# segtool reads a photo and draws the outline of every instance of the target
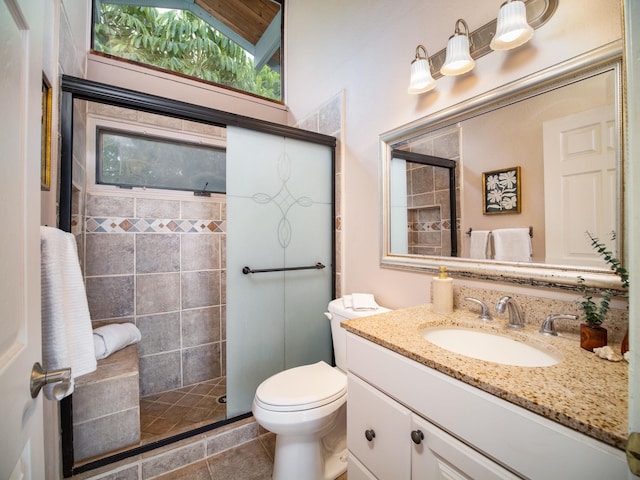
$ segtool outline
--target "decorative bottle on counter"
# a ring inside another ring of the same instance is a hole
[[[453,279],[448,276],[446,267],[442,266],[440,268],[438,277],[433,277],[431,286],[432,292],[432,312],[440,314],[447,314],[453,312]]]

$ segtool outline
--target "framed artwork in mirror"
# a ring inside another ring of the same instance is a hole
[[[521,175],[520,166],[486,172],[482,174],[483,189],[483,215],[493,214],[516,213],[521,213]]]

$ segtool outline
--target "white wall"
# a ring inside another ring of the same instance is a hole
[[[400,2],[388,0],[325,0],[321,1],[291,0],[286,3],[286,100],[292,116],[291,123],[343,88],[346,92],[345,121],[343,216],[342,222],[345,233],[344,258],[344,292],[367,291],[375,293],[379,302],[393,308],[428,302],[430,275],[379,268],[380,242],[379,134],[469,98],[621,38],[621,14],[619,0],[562,0],[550,21],[537,30],[532,41],[517,51],[492,53],[478,60],[474,71],[460,78],[440,78],[434,92],[416,96],[406,94],[410,64],[418,44],[424,44],[431,54],[444,48],[458,18],[464,18],[472,31],[496,17],[502,0],[469,2],[464,0],[404,0]]]

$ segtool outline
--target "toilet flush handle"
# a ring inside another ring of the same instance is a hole
[[[329,312],[324,312],[324,315],[330,320],[332,320],[332,314]]]

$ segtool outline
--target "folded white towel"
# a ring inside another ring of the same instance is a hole
[[[470,237],[470,248],[469,257],[472,259],[487,259],[491,258],[490,243],[490,231],[482,230],[472,230]]]
[[[141,333],[137,327],[131,323],[123,323],[121,324],[111,324],[100,327],[93,330],[93,336],[96,359],[100,360],[105,358],[119,350],[129,345],[137,343],[141,340]]]
[[[493,242],[494,246],[494,260],[509,261],[530,262],[532,257],[532,246],[529,228],[511,228],[507,229],[500,229],[492,231]]]
[[[73,392],[75,378],[94,371],[97,365],[92,337],[92,329],[85,288],[79,264],[76,241],[73,235],[51,227],[41,227],[41,287],[42,301],[41,305],[42,323],[42,366],[45,371],[67,368],[71,368],[71,383],[47,385],[43,389],[46,397],[52,400],[60,400]]]
[[[346,308],[350,308],[354,310],[375,310],[379,308],[379,306],[376,302],[372,294],[355,293],[351,295],[345,295],[343,298],[343,304]]]

